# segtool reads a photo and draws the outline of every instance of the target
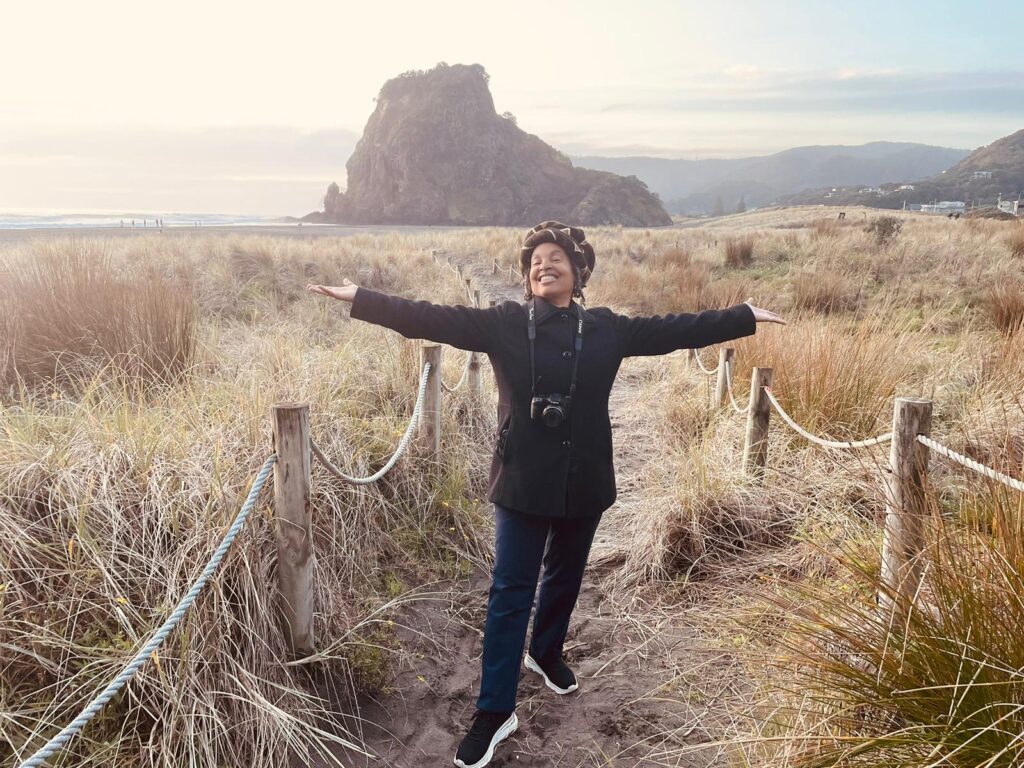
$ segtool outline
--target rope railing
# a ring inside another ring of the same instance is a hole
[[[764,391],[772,404],[786,423],[805,438],[814,443],[828,448],[845,449],[868,447],[891,441],[892,433],[887,433],[868,439],[857,441],[839,441],[822,438],[812,434],[795,422],[779,403],[770,387],[763,387]]]
[[[698,366],[705,374],[710,375],[714,375],[718,370],[718,365],[713,369],[706,368],[702,362],[700,355],[700,349],[693,349],[693,356],[696,361]]]
[[[310,437],[310,449],[312,453],[329,472],[342,480],[351,484],[361,485],[374,483],[388,473],[397,463],[407,449],[422,412],[431,365],[428,361],[423,367],[416,403],[408,425],[399,442],[397,449],[383,467],[371,475],[362,478],[351,476],[341,470],[330,461],[316,443]]]
[[[737,402],[733,392],[732,371],[733,362],[730,358],[725,366],[725,370],[728,394],[733,408],[738,414],[742,415],[748,412],[751,407],[749,401],[747,406],[741,408]]]
[[[86,724],[128,683],[147,660],[151,658],[197,598],[198,594],[219,566],[229,548],[247,519],[270,472],[277,459],[277,454],[268,457],[258,474],[238,514],[208,563],[189,591],[164,623],[144,646],[114,679],[82,710],[78,716],[28,759],[19,764],[19,768],[37,768],[83,729]]]
[[[1024,482],[991,468],[955,451],[940,443],[922,434],[918,434],[914,437],[918,442],[924,445],[951,460],[1018,491],[1024,493]]]
[[[473,360],[473,353],[471,352],[467,357],[466,363],[463,369],[460,379],[455,385],[451,386],[445,383],[442,378],[441,382],[442,389],[449,394],[453,394],[456,392],[468,381],[472,366]]]

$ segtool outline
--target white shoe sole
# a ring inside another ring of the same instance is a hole
[[[578,682],[567,688],[561,688],[552,682],[528,652],[524,660],[524,665],[529,669],[540,674],[543,678],[546,685],[548,687],[556,693],[560,695],[564,695],[569,693],[578,689]]]
[[[478,761],[469,765],[456,757],[453,764],[461,768],[481,768],[489,763],[493,756],[496,745],[506,738],[516,730],[518,726],[518,718],[514,711],[509,719],[503,723],[495,733],[487,750],[483,757]]]

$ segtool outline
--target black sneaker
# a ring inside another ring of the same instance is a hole
[[[496,745],[516,730],[518,726],[518,720],[515,712],[507,713],[500,713],[477,710],[472,727],[458,748],[453,764],[462,768],[481,768],[490,762]]]
[[[543,676],[546,686],[562,696],[578,689],[578,683],[574,674],[560,657],[556,662],[548,664],[543,667],[527,652],[524,661],[525,667]]]

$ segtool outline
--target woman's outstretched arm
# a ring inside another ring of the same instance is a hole
[[[407,338],[424,339],[471,351],[488,352],[498,333],[503,310],[499,307],[484,309],[455,305],[440,305],[425,301],[416,301],[390,295],[357,286],[345,278],[341,286],[307,285],[307,291],[351,303],[351,317],[395,330]]]
[[[745,302],[723,309],[710,309],[695,313],[668,314],[664,316],[638,317],[616,316],[616,324],[623,347],[625,356],[654,355],[665,354],[681,348],[699,348],[755,334],[757,322],[772,322],[786,324],[785,320],[773,312],[755,307],[748,298]]]

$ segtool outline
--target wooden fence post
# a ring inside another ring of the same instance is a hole
[[[894,407],[890,461],[882,479],[886,502],[886,516],[881,567],[882,590],[879,595],[879,605],[885,615],[894,610],[900,624],[905,618],[919,588],[922,576],[922,565],[919,557],[924,548],[924,526],[927,510],[924,488],[927,476],[929,449],[915,439],[917,434],[929,435],[933,401],[916,398],[897,398]]]
[[[468,363],[468,385],[471,398],[476,399],[480,397],[482,390],[482,384],[480,356],[478,352],[470,352]]]
[[[463,273],[461,265],[456,265],[455,267],[455,271],[457,276],[460,281],[463,280]]]
[[[481,293],[479,289],[474,289],[472,293],[473,302],[473,306],[477,308],[481,308]]]
[[[743,457],[743,469],[746,476],[762,477],[767,457],[769,421],[771,404],[763,388],[772,386],[773,368],[764,368],[754,367],[752,370],[751,383]]]
[[[315,560],[312,545],[310,490],[311,474],[309,439],[309,409],[307,405],[283,404],[272,408],[274,449],[278,457],[274,467],[274,501],[281,613],[292,651],[298,658],[314,653],[314,574]]]
[[[496,275],[498,272],[498,263],[496,259],[492,259],[492,275]]]
[[[473,295],[473,291],[472,287],[471,278],[467,277],[464,280],[465,287],[467,294],[467,298],[472,302]]]
[[[722,348],[720,350],[716,386],[713,392],[711,405],[713,409],[717,409],[721,408],[727,404],[728,394],[728,386],[726,376],[726,367],[734,360],[735,354],[735,348]]]
[[[489,298],[488,301],[488,308],[497,306],[497,300],[493,298]]]
[[[426,388],[423,409],[419,422],[417,439],[423,452],[430,457],[439,457],[441,430],[440,426],[441,412],[441,345],[425,341],[421,346],[421,356],[420,367],[429,362],[431,366]]]

